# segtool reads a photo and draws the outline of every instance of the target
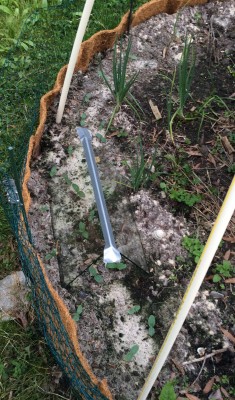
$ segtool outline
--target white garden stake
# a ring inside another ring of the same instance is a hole
[[[120,253],[116,247],[114,238],[109,217],[100,181],[93,151],[91,144],[91,135],[88,129],[79,127],[77,129],[77,133],[82,143],[84,150],[93,188],[98,211],[103,234],[105,241],[104,255],[103,259],[105,264],[108,263],[120,262],[121,258]]]
[[[56,119],[56,123],[60,123],[62,118],[69,89],[72,77],[81,45],[90,16],[95,0],[86,0],[82,15],[77,32],[74,43],[69,62],[67,69],[65,78],[62,90],[58,109]]]
[[[227,194],[216,220],[199,261],[189,284],[175,318],[170,328],[162,346],[138,398],[138,400],[146,400],[147,397],[165,362],[184,322],[193,303],[199,289],[207,272],[222,239],[228,224],[233,215],[235,208],[235,175]]]

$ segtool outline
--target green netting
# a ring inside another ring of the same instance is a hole
[[[75,351],[74,346],[62,321],[57,304],[49,289],[34,248],[21,193],[21,186],[24,173],[25,161],[28,149],[29,138],[34,132],[39,120],[40,97],[53,87],[57,73],[68,61],[78,24],[79,17],[84,5],[84,1],[66,0],[61,5],[37,10],[26,20],[16,45],[10,50],[0,71],[0,202],[14,234],[18,246],[22,267],[32,291],[32,298],[41,329],[52,352],[61,368],[69,379],[72,386],[83,399],[106,399],[83,367]],[[85,38],[102,29],[110,29],[115,27],[123,15],[129,10],[130,0],[120,0],[115,12],[113,7],[117,5],[117,0],[101,1],[96,0]],[[135,6],[145,2],[139,0]],[[110,12],[113,17],[110,22]],[[9,151],[9,145],[13,148]]]

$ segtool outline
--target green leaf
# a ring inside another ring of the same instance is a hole
[[[160,182],[160,185],[159,185],[161,189],[165,190],[167,187],[166,183],[164,182]]]
[[[69,178],[67,173],[64,173],[63,176],[64,179],[67,184],[70,185],[72,184],[72,182]]]
[[[84,232],[86,228],[85,223],[81,221],[79,223],[79,230],[80,232]]]
[[[51,168],[50,172],[50,176],[53,177],[56,175],[57,171],[57,167],[55,165]]]
[[[122,270],[126,268],[127,267],[126,264],[122,263],[107,263],[106,266],[108,269],[115,269]]]
[[[45,260],[47,261],[51,259],[57,255],[57,251],[58,250],[54,249],[52,251],[45,256]]]
[[[77,322],[77,320],[78,322],[82,313],[83,309],[82,305],[79,305],[77,308],[76,312],[73,317],[73,320]]]
[[[88,270],[89,270],[90,275],[94,277],[97,275],[98,275],[98,273],[96,269],[92,266],[90,266]]]
[[[2,5],[0,5],[0,11],[2,11],[6,14],[12,15],[12,11],[6,6]]]
[[[155,330],[151,325],[148,330],[149,337],[150,335],[151,337],[154,336],[155,332]]]
[[[130,362],[139,350],[139,346],[135,344],[136,345],[133,345],[126,355],[123,356],[123,360],[127,362]]]
[[[72,146],[70,144],[67,149],[67,151],[70,157],[72,155],[74,150]]]
[[[213,282],[216,283],[220,281],[222,280],[220,279],[222,279],[220,275],[216,274],[213,276]]]
[[[142,308],[138,305],[133,306],[129,311],[128,309],[128,314],[131,315],[136,313]]]
[[[95,281],[98,283],[104,282],[103,281],[103,277],[100,275],[98,274],[94,276]]]
[[[107,140],[104,136],[99,133],[97,133],[96,136],[100,141],[100,142],[105,143],[107,142]]]
[[[167,382],[162,389],[160,395],[159,400],[176,400],[177,396],[174,390],[173,383],[171,382]]]
[[[80,198],[84,198],[85,197],[85,193],[82,191],[80,189],[78,185],[74,183],[72,183],[72,187],[76,193]]]
[[[72,183],[72,187],[77,194],[79,195],[80,191],[80,189],[78,185],[74,183]]]
[[[155,321],[156,323],[155,318],[155,316],[154,315],[150,315],[148,319],[148,323],[149,327],[154,327],[155,325]]]

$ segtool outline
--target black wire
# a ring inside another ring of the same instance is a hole
[[[123,254],[121,253],[120,253],[122,257],[132,263],[132,264],[140,269],[142,270],[140,271],[142,271],[146,274],[148,275],[148,272],[146,271],[141,267],[129,258]]]

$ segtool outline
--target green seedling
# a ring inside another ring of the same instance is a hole
[[[73,183],[71,185],[73,189],[80,198],[85,198],[85,193],[82,191],[81,190],[77,184]]]
[[[67,149],[67,152],[69,156],[73,156],[72,155],[74,151],[74,149],[70,144]]]
[[[88,221],[91,222],[94,220],[95,216],[95,210],[90,210],[88,218]]]
[[[50,173],[50,177],[54,177],[56,175],[57,171],[57,167],[54,165],[51,169],[49,175]]]
[[[92,96],[92,93],[87,93],[84,97],[82,103],[83,105],[83,103],[87,105],[88,104],[89,104],[91,96]]]
[[[86,120],[87,116],[86,113],[82,113],[80,117],[80,126],[83,127],[86,125]]]
[[[99,283],[103,282],[103,277],[97,272],[96,268],[95,268],[92,266],[89,267],[89,272],[92,277],[94,278],[97,283]]]
[[[214,271],[213,282],[216,283],[220,282],[223,279],[232,277],[235,272],[235,268],[232,265],[230,261],[224,260],[223,260],[222,264],[216,264]]]
[[[100,141],[102,143],[106,143],[107,141],[107,140],[104,136],[99,133],[97,133],[96,136]]]
[[[86,226],[84,222],[80,221],[79,223],[78,232],[84,239],[88,239],[89,238],[89,234],[87,230],[86,231]]]
[[[45,260],[48,261],[50,260],[57,255],[57,251],[58,250],[54,249],[52,251],[47,254],[46,253]]]
[[[156,321],[156,320],[154,315],[150,315],[148,319],[148,332],[149,336],[152,336],[150,337],[154,336],[155,332],[155,327],[154,329]]]
[[[123,356],[123,360],[127,362],[133,361],[132,360],[139,350],[139,346],[136,344],[134,345],[133,345],[126,355]]]
[[[68,185],[72,185],[72,182],[69,178],[67,173],[64,173],[63,176],[63,178]]]
[[[107,263],[106,266],[108,269],[113,269],[122,270],[127,268],[126,264],[125,263],[121,263],[122,262],[118,263]]]
[[[40,207],[40,211],[45,212],[49,211],[50,207],[49,209],[49,205],[45,205]]]
[[[140,105],[131,93],[130,90],[138,76],[138,72],[132,75],[130,79],[127,79],[127,67],[130,55],[131,45],[131,40],[129,39],[127,47],[124,53],[123,46],[123,40],[121,39],[119,43],[119,55],[117,48],[118,48],[117,41],[115,42],[113,54],[112,70],[112,74],[113,84],[110,83],[108,79],[101,66],[100,71],[102,77],[106,85],[110,91],[116,103],[107,127],[106,132],[108,132],[110,128],[114,118],[116,114],[119,110],[124,101],[128,104],[133,111],[138,115],[138,109],[141,110]]]
[[[167,382],[163,387],[160,394],[159,399],[160,400],[176,400],[177,396],[174,390],[174,386],[173,382]]]
[[[130,310],[129,308],[128,313],[130,315],[137,313],[139,310],[140,312],[141,307],[138,305],[133,306]]]
[[[194,259],[195,263],[197,264],[204,249],[204,245],[196,238],[185,236],[182,241],[182,244],[184,248],[186,248],[190,254]]]
[[[83,311],[83,309],[82,305],[79,305],[77,308],[77,309],[74,315],[73,314],[73,319],[76,323],[77,322],[80,320],[81,315]]]

